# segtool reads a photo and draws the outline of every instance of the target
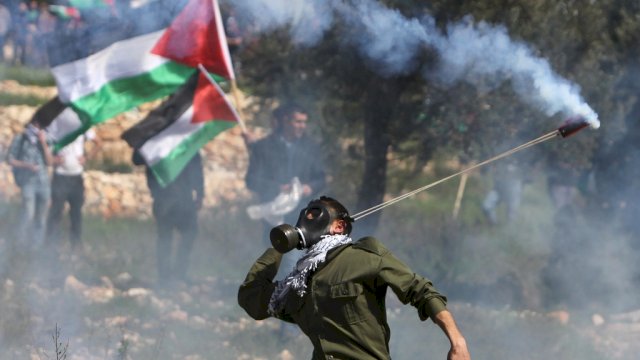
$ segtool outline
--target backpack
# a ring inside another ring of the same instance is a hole
[[[33,174],[33,172],[24,168],[12,166],[12,172],[14,179],[15,184],[19,187],[22,187]],[[19,144],[18,153],[15,159],[22,160],[24,144],[26,140],[26,136],[23,134],[21,134],[20,142]],[[43,151],[42,146],[38,143],[39,148],[42,153]]]

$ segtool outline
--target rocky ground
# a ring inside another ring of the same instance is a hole
[[[310,347],[308,341],[297,332],[281,336],[279,323],[273,320],[254,322],[237,307],[234,296],[243,274],[198,277],[190,283],[174,282],[159,284],[148,277],[139,277],[126,271],[100,276],[96,268],[106,265],[113,269],[123,261],[117,251],[101,251],[90,254],[53,255],[57,252],[47,248],[38,250],[14,249],[4,239],[0,244],[4,254],[12,254],[12,260],[5,259],[0,295],[1,359],[55,359],[55,343],[52,338],[58,328],[60,349],[66,349],[66,359],[297,359],[308,358]],[[602,359],[637,359],[640,349],[640,311],[611,314],[571,311],[539,312],[526,310],[494,309],[453,301],[449,306],[467,337],[474,359],[536,359],[559,358]],[[444,358],[446,343],[434,324],[419,322],[413,308],[400,304],[391,294],[388,298],[388,314],[393,334],[391,342],[395,358],[406,359],[427,348]]]

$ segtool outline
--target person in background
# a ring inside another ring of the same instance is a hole
[[[520,207],[524,182],[524,173],[517,159],[508,159],[511,161],[505,161],[497,163],[494,167],[493,178],[493,185],[490,191],[486,195],[482,203],[482,209],[490,223],[493,225],[498,224],[497,209],[500,203],[504,203],[506,207],[506,216],[509,223],[515,221]]]
[[[570,163],[566,161],[558,160],[553,159],[548,162],[548,176],[547,183],[549,196],[555,209],[558,214],[554,217],[559,218],[559,214],[564,212],[572,215],[576,197],[579,195],[578,186],[581,174],[579,170]]]
[[[12,58],[13,65],[25,65],[27,57],[27,39],[29,35],[28,6],[25,2],[19,2],[18,9],[14,16],[13,35],[13,60]]]
[[[261,203],[270,202],[282,192],[291,191],[293,178],[297,177],[301,184],[302,197],[301,202],[306,202],[313,196],[323,189],[325,185],[325,175],[323,159],[319,146],[307,133],[308,116],[305,110],[295,103],[288,103],[280,106],[274,112],[274,127],[271,134],[257,141],[253,141],[245,135],[249,150],[249,164],[245,180],[248,189],[255,193]],[[268,244],[269,232],[273,224],[263,221],[263,244]],[[286,266],[293,266],[295,255],[286,255],[285,260],[285,271],[291,270]],[[295,220],[296,209],[283,216],[285,220],[290,221]]]
[[[32,120],[25,128],[23,132],[14,137],[9,148],[7,161],[12,168],[15,182],[21,189],[21,215],[17,235],[20,242],[36,246],[42,244],[44,239],[45,223],[46,215],[50,197],[50,188],[48,167],[54,161],[50,149],[52,143],[45,131],[38,122]]]
[[[198,211],[201,209],[204,197],[204,179],[201,155],[197,152],[180,173],[175,180],[163,187],[158,181],[150,168],[144,161],[140,153],[136,151],[133,155],[133,164],[138,165],[145,165],[147,184],[153,200],[153,215],[155,219],[157,234],[156,261],[159,285],[164,286],[169,284],[174,280],[186,283],[190,282],[187,273],[190,255],[198,232]],[[174,229],[181,235],[179,241],[173,250]],[[175,256],[171,255],[175,252]]]
[[[417,309],[419,318],[424,321],[429,318],[440,327],[450,342],[449,360],[469,360],[470,356],[465,340],[446,306],[446,298],[435,289],[431,281],[415,273],[372,236],[353,241],[350,236],[353,220],[344,206],[335,199],[324,196],[310,202],[301,212],[295,227],[284,224],[274,228],[274,232],[283,235],[272,238],[272,242],[277,249],[269,248],[254,262],[238,292],[238,303],[256,321],[272,317],[297,325],[311,341],[314,349],[311,359],[390,359],[390,328],[387,322],[385,299],[390,288],[404,305],[409,303]],[[282,281],[273,281],[282,259],[282,255],[294,246],[306,250],[297,262],[295,269]]]
[[[228,7],[230,8],[225,8],[226,12],[228,15],[225,20],[225,31],[229,48],[232,55],[243,45],[243,37],[241,29],[237,19],[235,15],[235,9]]]
[[[84,195],[85,191],[83,175],[86,161],[94,156],[100,147],[100,142],[92,128],[79,136],[75,140],[56,152],[54,159],[54,172],[51,187],[51,205],[47,221],[47,231],[49,244],[59,244],[61,236],[61,225],[65,204],[69,203],[70,229],[69,239],[72,250],[82,251],[82,209],[85,199]],[[85,146],[88,142],[92,144],[89,152],[85,152]]]
[[[39,4],[39,10],[38,17],[36,21],[36,31],[34,35],[34,47],[33,51],[36,58],[37,64],[45,66],[49,64],[47,52],[48,52],[48,48],[53,42],[56,32],[58,24],[58,18],[50,12],[48,4],[43,2]]]
[[[9,10],[5,5],[4,2],[0,2],[0,61],[5,61],[4,54],[4,47],[7,36],[11,30],[12,22],[11,14]]]
[[[497,211],[501,203],[505,206],[506,223],[512,223],[518,216],[525,184],[529,182],[529,174],[532,170],[533,160],[525,154],[517,154],[505,159],[500,160],[490,167],[489,167],[493,183],[491,188],[485,196],[482,202],[482,210],[490,224],[495,225],[500,222],[498,218]],[[507,136],[494,146],[498,154],[512,149],[521,143],[519,139],[518,127],[510,123],[506,129]]]

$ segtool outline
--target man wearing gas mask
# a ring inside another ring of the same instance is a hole
[[[470,359],[465,339],[459,331],[451,314],[446,308],[446,298],[437,291],[429,280],[417,275],[405,264],[398,259],[375,238],[367,237],[354,241],[349,237],[353,221],[345,207],[333,198],[322,197],[311,202],[301,212],[295,227],[287,224],[279,225],[271,230],[270,237],[273,247],[268,249],[254,263],[239,290],[238,299],[240,306],[254,319],[261,320],[272,316],[287,322],[295,323],[310,339],[314,347],[312,359],[390,359],[389,348],[390,330],[386,318],[385,298],[387,289],[391,288],[402,303],[409,303],[417,309],[421,320],[432,319],[443,331],[451,343],[448,359]],[[281,281],[273,281],[280,265],[282,254],[295,248],[305,250],[291,273]]]

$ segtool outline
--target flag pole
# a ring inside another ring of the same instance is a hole
[[[220,87],[209,73],[204,67],[202,64],[198,64],[198,68],[201,72],[208,80],[211,84],[215,87],[223,94],[225,93],[220,89]],[[240,112],[237,112],[238,118],[238,123],[244,135],[245,134],[247,133],[247,129],[244,121],[242,116]],[[232,80],[232,85],[235,81]],[[238,107],[238,105],[236,102],[236,107]]]
[[[211,0],[211,4],[213,9],[216,26],[219,34],[222,34],[221,42],[224,44],[223,49],[223,57],[230,70],[229,79],[230,77],[231,90],[238,116],[238,122],[244,135],[247,135],[248,133],[244,120],[244,116],[240,100],[239,91],[233,69],[233,65],[227,42],[226,41],[226,34],[223,23],[222,15],[220,9],[216,0]],[[215,86],[217,86],[215,81],[201,64],[198,65],[200,69]]]
[[[242,123],[241,127],[244,134],[245,133],[246,135],[247,131],[246,127],[244,124],[244,116],[242,108],[243,108],[241,101],[239,88],[238,88],[236,79],[232,78],[230,82],[231,86],[231,91],[239,116],[240,121],[238,122]]]

